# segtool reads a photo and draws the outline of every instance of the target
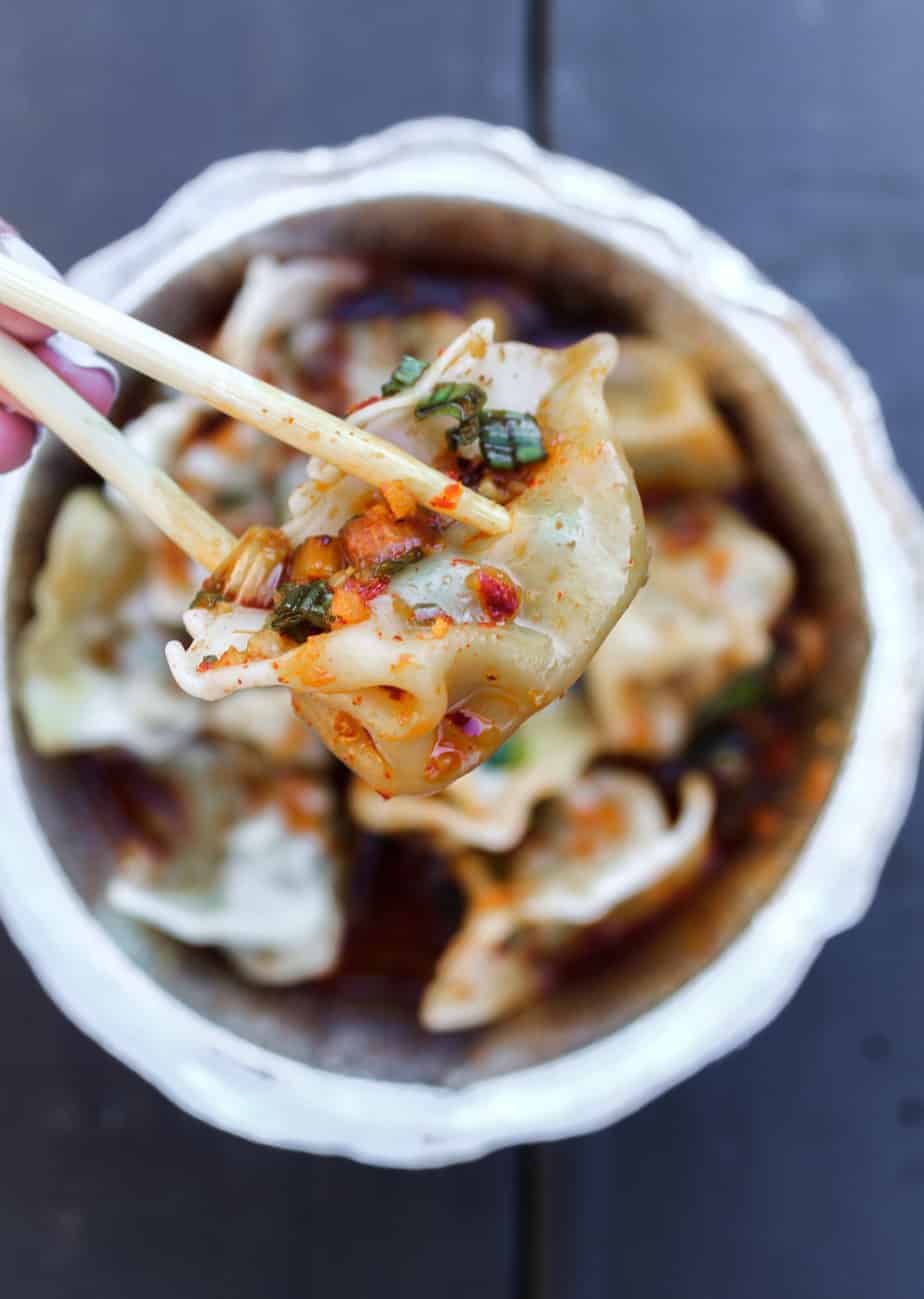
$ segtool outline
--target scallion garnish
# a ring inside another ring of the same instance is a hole
[[[272,629],[301,643],[314,631],[328,631],[332,624],[330,610],[333,594],[327,582],[322,580],[314,580],[306,583],[286,583],[280,586],[276,594],[276,603],[267,625]]]
[[[541,431],[534,417],[525,413],[506,410],[482,411],[479,421],[479,441],[484,460],[492,469],[509,470],[544,460],[547,454],[543,444]]]
[[[222,592],[218,590],[209,590],[202,588],[197,593],[192,602],[190,607],[194,609],[211,609],[225,602],[225,598]]]
[[[454,451],[460,446],[474,441],[479,435],[478,417],[486,400],[486,393],[480,386],[472,383],[462,384],[447,382],[437,385],[428,396],[422,399],[415,407],[416,418],[424,418],[437,414],[447,414],[458,421],[457,427],[449,431],[447,435],[450,446]]]
[[[735,675],[719,691],[700,706],[695,718],[694,729],[700,733],[726,720],[733,715],[760,706],[769,698],[772,692],[771,672],[767,666],[760,666],[755,668],[745,669]]]
[[[379,578],[387,578],[395,575],[408,566],[420,562],[425,556],[425,550],[421,547],[414,547],[395,557],[384,560],[374,567],[374,575]]]
[[[418,359],[411,355],[405,354],[386,382],[381,386],[381,393],[383,397],[391,396],[412,386],[418,381],[428,367],[427,363]]]
[[[547,456],[539,426],[534,417],[528,413],[506,410],[484,410],[487,393],[478,384],[445,382],[437,385],[428,396],[417,403],[415,413],[419,419],[438,414],[449,415],[457,421],[457,426],[446,433],[450,448],[454,451],[477,441],[484,461],[493,470],[511,470],[544,460]]]

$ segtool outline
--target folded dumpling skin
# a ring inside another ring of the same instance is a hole
[[[545,816],[511,857],[494,862],[470,852],[459,855],[455,868],[469,904],[463,925],[443,954],[421,1004],[421,1021],[432,1031],[454,1031],[483,1025],[525,1006],[543,992],[550,966],[572,946],[583,928],[603,921],[627,929],[664,907],[697,878],[707,860],[715,800],[709,780],[693,772],[681,782],[679,816],[671,825],[663,796],[649,777],[630,771],[603,769],[588,774],[547,809]]]
[[[339,956],[344,927],[340,890],[343,861],[334,832],[335,807],[332,793],[325,779],[302,772],[278,773],[274,787],[254,792],[212,757],[192,754],[171,773],[194,833],[166,861],[155,865],[128,860],[108,884],[107,902],[114,910],[190,945],[220,947],[246,978],[255,983],[287,985],[322,976],[332,969]]]
[[[699,374],[688,360],[662,342],[647,338],[628,337],[620,339],[619,356],[606,384],[606,400],[612,416],[614,434],[624,448],[642,490],[724,491],[740,485],[747,475],[746,461],[725,420],[710,398]]]
[[[478,490],[504,493],[513,527],[501,537],[476,536],[465,525],[415,518],[434,544],[410,550],[410,558],[359,584],[364,607],[354,621],[337,622],[295,644],[265,635],[292,559],[286,549],[333,537],[350,552],[357,517],[400,537],[415,521],[384,517],[365,484],[334,471],[320,470],[293,498],[293,516],[277,538],[263,540],[274,556],[276,593],[249,602],[218,597],[190,610],[185,619],[192,645],[170,644],[167,658],[177,682],[189,693],[211,701],[242,689],[286,685],[297,710],[339,757],[373,788],[386,795],[436,793],[484,761],[531,715],[562,695],[572,685],[646,577],[647,552],[640,501],[626,460],[612,437],[602,388],[617,351],[613,337],[599,334],[558,352],[515,343],[493,344],[490,321],[475,324],[404,390],[369,404],[353,418],[432,464],[446,455],[451,419],[440,413],[420,418],[419,408],[448,386],[477,386],[499,424],[516,412],[528,413],[541,433],[544,457],[515,474],[482,474]],[[353,567],[338,573],[349,594]]]
[[[512,850],[526,833],[533,810],[539,802],[567,790],[587,767],[598,744],[598,734],[581,699],[572,692],[528,719],[516,734],[488,760],[437,795],[427,798],[408,796],[384,798],[356,777],[350,788],[350,809],[358,823],[366,829],[383,834],[424,830],[452,847],[467,845],[495,853]]]
[[[766,663],[773,649],[772,625],[791,599],[795,584],[795,566],[779,544],[737,511],[714,498],[692,498],[648,513],[648,536],[653,550],[649,581],[588,666],[586,680],[592,709],[611,752],[649,758],[668,757],[683,750],[701,708],[738,674]]]
[[[47,755],[120,747],[145,758],[162,758],[182,747],[196,730],[201,713],[192,700],[177,691],[163,665],[162,638],[137,600],[146,560],[125,519],[92,487],[81,487],[66,497],[49,535],[46,558],[33,592],[35,612],[20,638],[17,658],[21,705],[32,745]]]

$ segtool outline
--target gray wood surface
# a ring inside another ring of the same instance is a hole
[[[439,1173],[398,1174],[254,1148],[191,1121],[84,1039],[50,1006],[9,944],[0,938],[2,1081],[0,1089],[0,1295],[14,1299],[282,1298],[325,1294],[558,1299],[713,1299],[746,1295],[751,1299],[912,1299],[924,1273],[924,1108],[922,803],[902,835],[870,918],[829,946],[791,1007],[758,1040],[607,1133]],[[532,0],[531,40],[525,0],[475,1],[446,15],[419,0],[394,5],[182,0],[52,0],[26,5],[7,0],[0,16],[0,209],[63,264],[138,223],[178,184],[215,157],[252,148],[332,143],[413,114],[453,112],[534,127],[556,146],[618,170],[676,199],[731,238],[842,335],[874,376],[906,471],[924,489],[924,459],[918,430],[924,378],[917,341],[924,333],[924,97],[921,92],[924,9],[917,0]]]
[[[376,5],[359,0],[157,0],[4,0],[0,7],[0,203],[7,218],[20,223],[49,254],[66,264],[142,222],[178,185],[218,158],[251,150],[336,144],[408,117],[442,114],[466,115],[522,126],[526,118],[525,0],[470,0],[445,23],[428,0]]]
[[[531,1271],[539,1299],[601,1299],[618,1293],[650,1299],[747,1295],[751,1299],[901,1299],[922,1293],[924,1269],[924,1091],[922,805],[920,796],[889,865],[872,913],[861,926],[830,944],[786,1013],[753,1043],[606,1134],[542,1150],[535,1158],[536,1229]],[[585,0],[557,5],[551,34],[550,123],[554,146],[615,170],[678,201],[731,239],[842,337],[874,378],[901,462],[920,495],[924,493],[924,454],[920,434],[924,379],[917,341],[924,333],[924,97],[921,92],[924,9],[916,0],[790,0],[679,4],[674,0]]]

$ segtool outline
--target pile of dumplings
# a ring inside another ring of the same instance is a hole
[[[359,835],[374,835],[393,846],[396,871],[408,836],[426,843],[454,881],[462,918],[422,988],[419,1019],[429,1031],[467,1030],[496,1020],[540,999],[591,932],[615,942],[688,891],[711,865],[718,797],[714,779],[688,762],[670,791],[656,776],[686,751],[703,717],[729,686],[766,667],[774,651],[774,629],[795,598],[795,565],[780,544],[733,503],[748,474],[746,459],[691,361],[651,337],[620,337],[604,391],[612,443],[628,460],[645,503],[649,581],[617,592],[627,606],[576,685],[528,718],[483,764],[428,796],[380,796],[374,770],[346,771],[293,709],[288,691],[279,685],[206,698],[179,690],[164,657],[164,643],[181,637],[184,615],[206,575],[107,488],[79,487],[61,503],[34,592],[34,613],[19,644],[20,702],[32,744],[40,754],[130,754],[166,785],[183,811],[182,828],[167,845],[135,834],[121,846],[105,900],[114,910],[186,944],[219,949],[245,980],[282,986],[336,975],[349,934],[350,871]],[[520,287],[486,280],[391,276],[347,258],[315,257],[281,263],[255,258],[211,346],[217,356],[340,414],[376,392],[405,354],[432,361],[478,320],[489,319],[498,339],[541,338],[548,325],[537,302]],[[238,535],[251,527],[278,527],[318,470],[296,452],[188,398],[164,390],[125,430],[125,437]],[[584,601],[617,599],[603,570]],[[322,710],[309,717],[323,733]]]

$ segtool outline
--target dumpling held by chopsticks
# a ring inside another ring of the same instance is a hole
[[[487,537],[418,504],[399,480],[377,490],[337,470],[318,468],[292,499],[292,517],[282,529],[251,528],[203,588],[184,620],[193,644],[171,643],[166,656],[177,682],[190,694],[213,701],[241,689],[288,686],[297,712],[350,768],[383,794],[433,794],[485,760],[532,714],[563,694],[578,677],[645,577],[647,554],[640,502],[621,448],[614,446],[603,386],[616,354],[615,339],[599,334],[560,352],[515,343],[494,344],[491,322],[477,322],[428,366],[407,356],[384,386],[382,395],[353,413],[353,420],[506,507],[512,523],[506,535]]]

